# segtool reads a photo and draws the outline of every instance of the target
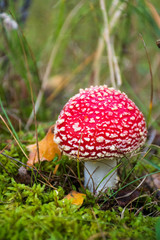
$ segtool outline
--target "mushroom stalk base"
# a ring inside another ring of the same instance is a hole
[[[108,188],[114,188],[117,182],[117,172],[116,170],[113,172],[109,174],[110,171],[115,167],[116,167],[117,163],[115,159],[110,160],[106,159],[108,160],[102,160],[97,162],[91,161],[86,161],[84,165],[85,166],[84,171],[84,186],[88,188],[92,193],[96,193],[97,194],[102,191],[103,192]],[[108,175],[107,177],[105,176]]]

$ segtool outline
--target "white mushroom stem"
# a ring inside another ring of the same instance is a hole
[[[117,171],[115,170],[109,174],[109,173],[112,169],[116,167],[117,163],[117,161],[112,159],[113,160],[104,159],[106,160],[96,161],[98,162],[92,161],[85,161],[84,168],[84,186],[88,188],[92,193],[96,193],[97,194],[102,191],[103,192],[108,188],[114,188],[117,182]]]

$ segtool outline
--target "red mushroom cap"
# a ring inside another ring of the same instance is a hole
[[[126,94],[112,88],[109,88],[105,86],[99,86],[87,88],[82,90],[68,101],[61,112],[55,127],[55,141],[59,146],[60,149],[66,154],[73,158],[77,158],[87,160],[94,160],[106,158],[119,158],[140,148],[144,143],[147,136],[146,123],[143,115],[135,105],[126,95]]]

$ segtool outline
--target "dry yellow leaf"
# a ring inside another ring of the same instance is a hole
[[[56,155],[57,154],[60,159],[61,155],[61,152],[57,145],[54,141],[54,125],[52,125],[49,129],[46,135],[42,140],[38,142],[39,149],[39,153],[40,161],[45,161],[45,160],[49,161],[53,160],[53,159]],[[27,150],[28,149],[30,153],[29,154],[29,160],[27,161],[27,165],[32,166],[39,161],[38,160],[37,146],[38,145],[35,144],[27,146]]]
[[[149,8],[154,20],[155,20],[156,23],[159,28],[160,28],[160,16],[157,11],[153,4],[151,2],[147,1],[146,2],[146,3]]]
[[[66,196],[65,197],[65,198],[71,200],[72,204],[80,206],[83,204],[84,199],[86,196],[86,195],[73,190]]]

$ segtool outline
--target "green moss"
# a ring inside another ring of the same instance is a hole
[[[54,201],[46,204],[32,205],[18,206],[11,209],[9,204],[7,208],[3,209],[3,214],[1,211],[1,217],[0,222],[1,230],[0,239],[44,239],[66,239],[88,239],[89,236],[93,235],[102,231],[107,232],[110,239],[155,239],[154,227],[156,219],[152,219],[148,217],[144,218],[141,214],[137,217],[136,217],[128,211],[126,211],[124,218],[120,219],[120,215],[113,210],[104,211],[93,208],[86,208],[84,207],[80,209],[72,205],[71,205],[69,201],[60,201],[59,206],[56,205]]]

